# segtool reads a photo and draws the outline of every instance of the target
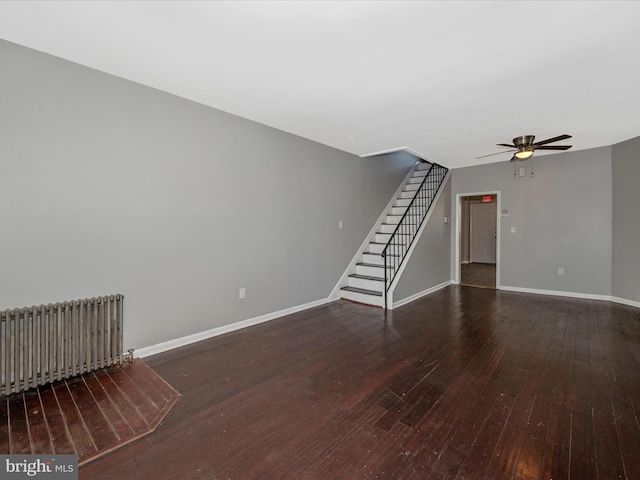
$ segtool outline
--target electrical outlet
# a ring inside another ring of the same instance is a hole
[[[516,228],[515,226],[511,226],[511,233],[516,233]]]
[[[558,270],[558,275],[561,276],[565,275],[565,272],[563,267],[559,267]]]
[[[245,299],[246,297],[246,287],[245,289],[244,287],[239,289],[239,299]]]
[[[339,221],[338,223],[338,227],[339,229],[343,229],[343,221]]]

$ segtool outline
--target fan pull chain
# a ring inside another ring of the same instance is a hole
[[[534,174],[533,159],[533,155],[530,159],[531,165],[531,173],[530,175],[533,179]]]

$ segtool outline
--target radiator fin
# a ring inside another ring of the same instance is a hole
[[[0,397],[105,367],[123,364],[123,296],[118,294],[66,302],[8,310],[0,312]]]

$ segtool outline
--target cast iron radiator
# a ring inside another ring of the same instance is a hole
[[[123,295],[111,295],[106,296],[10,310],[0,311],[0,397],[108,366],[123,363],[125,358],[123,351]]]

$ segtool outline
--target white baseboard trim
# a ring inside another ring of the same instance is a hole
[[[400,307],[416,300],[420,298],[435,292],[452,284],[452,281],[447,281],[440,284],[430,288],[417,293],[406,298],[393,303],[390,309],[394,309]]]
[[[611,301],[612,297],[608,295],[604,295],[588,294],[576,292],[569,292],[550,290],[536,289],[516,287],[506,286],[500,286],[500,290],[524,293],[528,293],[546,295],[586,299],[607,301]]]
[[[638,308],[640,308],[640,302],[622,298],[611,296],[611,301],[622,304]]]
[[[516,292],[548,295],[586,299],[608,301],[638,308],[640,308],[640,302],[618,297],[607,295],[584,294],[584,293],[558,291],[523,288],[517,287],[502,286],[497,289]]]
[[[142,358],[161,353],[176,348],[262,323],[305,310],[330,303],[337,300],[333,298],[326,298],[304,304],[226,325],[205,331],[135,350],[135,356]],[[581,294],[581,293],[502,286],[498,289],[515,292],[539,294],[578,298],[610,301],[634,307],[640,308],[640,302],[622,298],[603,295]],[[455,283],[451,281],[447,281],[440,284],[393,303],[391,310],[400,307]]]
[[[334,299],[326,298],[274,312],[219,327],[205,331],[135,350],[135,357],[143,358],[193,343],[217,336],[252,326],[305,310],[336,301]]]

